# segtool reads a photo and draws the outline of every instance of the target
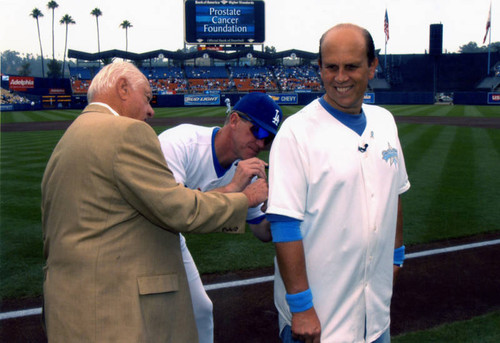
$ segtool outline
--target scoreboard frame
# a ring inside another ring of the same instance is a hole
[[[263,0],[185,0],[184,8],[185,34],[185,40],[186,44],[200,45],[233,45],[242,44],[246,45],[259,44],[263,44],[265,40],[265,5]]]

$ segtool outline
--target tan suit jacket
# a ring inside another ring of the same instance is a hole
[[[104,107],[90,104],[67,130],[54,150],[46,168],[42,183],[42,225],[46,263],[44,286],[44,316],[49,342],[170,342],[179,343],[198,342],[190,295],[179,244],[179,232],[244,231],[248,201],[241,193],[228,194],[206,193],[190,190],[176,183],[166,164],[155,132],[148,124],[134,119],[115,116]]]

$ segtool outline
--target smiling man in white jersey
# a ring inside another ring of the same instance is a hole
[[[327,31],[320,40],[319,67],[326,94],[287,119],[278,133],[271,150],[269,179],[270,189],[267,214],[276,248],[275,303],[279,313],[280,336],[284,342],[389,342],[390,306],[394,271],[401,267],[404,256],[402,229],[402,213],[399,195],[410,188],[395,122],[391,114],[383,108],[362,104],[369,79],[373,79],[377,65],[372,37],[366,30],[352,24],[340,24]]]

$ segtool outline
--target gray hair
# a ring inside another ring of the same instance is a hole
[[[130,83],[133,90],[143,82],[148,83],[147,79],[138,68],[129,62],[114,62],[103,67],[93,79],[87,93],[88,102],[91,103],[95,97],[97,95],[106,93],[115,86],[117,81],[124,76]]]

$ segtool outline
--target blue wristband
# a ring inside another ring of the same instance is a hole
[[[403,266],[403,263],[405,259],[405,247],[403,244],[402,246],[394,250],[394,265],[401,267]]]
[[[306,290],[295,294],[286,294],[286,299],[292,313],[301,312],[305,311],[313,307],[313,299],[311,289]]]

